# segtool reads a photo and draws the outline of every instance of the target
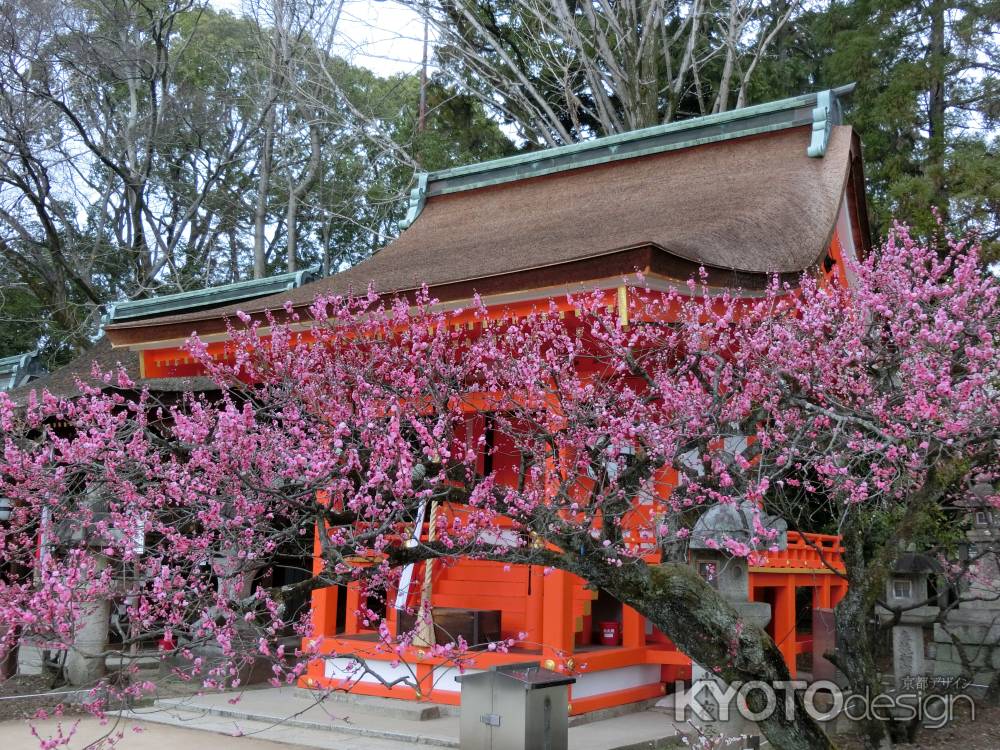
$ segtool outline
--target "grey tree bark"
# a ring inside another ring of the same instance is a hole
[[[803,5],[796,0],[779,7],[756,0],[731,0],[723,5],[649,0],[571,5],[553,0],[514,0],[502,14],[487,0],[455,0],[435,3],[413,2],[415,9],[428,15],[445,56],[441,70],[516,126],[525,139],[550,146],[573,142],[591,136],[618,133],[668,122],[679,115],[679,100],[695,98],[700,113],[727,111],[736,90],[736,107],[745,105],[750,79],[778,32]]]

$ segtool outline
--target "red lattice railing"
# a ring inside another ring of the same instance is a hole
[[[839,571],[845,570],[842,555],[844,550],[840,536],[827,534],[806,534],[796,531],[789,531],[787,549],[774,553],[768,553],[767,560],[762,567],[770,569],[796,569],[827,570],[831,567]]]

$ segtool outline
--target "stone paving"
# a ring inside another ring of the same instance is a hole
[[[184,697],[163,697],[150,707],[138,708],[121,719],[126,735],[118,746],[124,750],[167,748],[235,750],[287,750],[291,746],[336,750],[406,750],[459,747],[459,723],[457,707],[334,693],[318,704],[311,692],[296,688],[278,688]],[[672,715],[640,707],[625,715],[606,714],[572,718],[568,745],[575,750],[647,750],[682,746]],[[0,722],[0,750],[36,750],[38,744],[24,721]],[[82,748],[105,731],[95,719],[82,718],[78,735],[65,747],[69,750]],[[33,722],[45,733],[55,731],[55,721]],[[75,719],[64,719],[64,725],[72,724]],[[143,731],[132,732],[133,725]]]
[[[137,720],[229,734],[236,732],[270,741],[337,750],[412,750],[416,747],[439,748],[459,748],[459,720],[456,708],[390,700],[338,695],[319,703],[306,691],[290,688],[281,688],[160,700],[151,708],[137,709],[131,716]],[[640,750],[681,746],[681,739],[670,715],[650,710],[642,710],[628,715],[614,716],[572,726],[569,731],[569,746],[575,750]]]

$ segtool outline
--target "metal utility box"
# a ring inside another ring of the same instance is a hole
[[[460,750],[568,750],[568,686],[575,682],[575,678],[545,669],[533,662],[499,666],[482,673],[463,675],[457,678],[461,685]]]

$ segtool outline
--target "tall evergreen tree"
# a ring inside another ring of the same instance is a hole
[[[859,83],[848,117],[863,139],[870,198],[876,232],[884,233],[891,215],[930,236],[938,234],[936,211],[947,228],[980,232],[986,251],[996,258],[1000,241],[1000,95],[1000,3],[993,0],[839,0],[809,19],[819,57],[818,83],[822,85],[852,81]]]

